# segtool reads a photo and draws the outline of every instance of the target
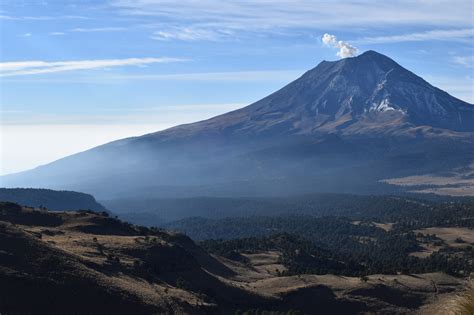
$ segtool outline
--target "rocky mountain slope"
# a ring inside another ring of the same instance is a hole
[[[387,126],[392,131],[425,126],[455,131],[474,132],[474,107],[431,85],[413,73],[405,69],[389,58],[374,51],[368,51],[358,57],[348,58],[333,62],[323,61],[316,67],[278,91],[259,101],[242,109],[216,117],[206,121],[174,128],[148,136],[163,137],[170,136],[177,137],[194,136],[198,133],[220,133],[244,136],[248,135],[257,136],[268,135],[334,133],[349,135],[365,133],[373,133],[374,129],[383,133],[387,132]]]
[[[433,86],[387,57],[371,50],[359,56],[332,62],[323,61],[316,67],[278,91],[259,101],[241,109],[200,122],[179,126],[143,136],[116,141],[57,161],[23,173],[2,177],[2,186],[26,186],[76,190],[91,193],[99,199],[111,199],[119,197],[197,196],[202,195],[232,196],[239,195],[278,195],[320,191],[343,192],[392,192],[405,189],[380,182],[386,179],[448,171],[465,167],[471,163],[474,155],[474,106],[455,98]]]

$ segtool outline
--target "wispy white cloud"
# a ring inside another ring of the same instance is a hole
[[[32,35],[32,33],[26,33],[22,34],[22,37],[31,37]]]
[[[179,1],[159,0],[111,0],[112,7],[118,9],[121,14],[147,19],[158,16],[166,19],[185,27],[206,25],[205,29],[219,30],[272,32],[278,29],[293,28],[332,28],[363,27],[369,25],[373,27],[384,27],[397,25],[416,26],[448,26],[467,27],[472,25],[472,3],[468,0],[439,0],[435,1],[417,0],[374,1],[364,0],[353,1],[349,0],[333,2],[326,1],[300,0],[296,3],[292,0],[272,0],[258,1],[236,0],[232,1],[208,0],[204,1],[186,0]]]
[[[339,49],[339,50],[336,55],[342,58],[351,57],[355,56],[357,54],[358,50],[358,49],[347,42],[343,41],[338,41],[335,35],[331,35],[327,33],[325,33],[322,38],[322,41],[326,46]]]
[[[0,62],[0,77],[40,74],[48,73],[69,71],[78,70],[85,70],[124,66],[138,66],[147,64],[160,63],[180,62],[186,59],[174,58],[163,57],[161,58],[137,58],[115,59],[84,60],[68,61],[29,61],[7,62]]]
[[[71,19],[86,20],[90,19],[89,17],[73,15],[48,16],[21,16],[3,15],[4,14],[0,15],[0,20],[24,21],[48,21],[62,19]]]
[[[461,29],[437,30],[396,35],[373,37],[366,37],[352,41],[354,42],[364,44],[387,43],[407,42],[414,41],[429,41],[436,40],[449,41],[453,41],[470,38],[474,38],[474,28],[465,28]]]
[[[166,41],[174,39],[186,41],[206,40],[213,41],[217,40],[221,38],[230,34],[230,32],[220,32],[215,30],[196,27],[184,27],[180,28],[175,28],[163,30],[155,31],[151,37],[152,39]]]
[[[474,56],[472,55],[468,56],[456,56],[453,58],[453,62],[460,65],[467,67],[472,68],[474,67]]]
[[[67,33],[84,33],[105,32],[109,32],[124,31],[128,29],[124,27],[107,27],[87,28],[83,28],[77,27],[79,28],[68,29],[70,30],[64,31],[50,32],[49,35],[57,36],[69,34]]]
[[[68,31],[71,32],[105,32],[122,31],[127,29],[123,27],[99,27],[97,28],[75,28]]]

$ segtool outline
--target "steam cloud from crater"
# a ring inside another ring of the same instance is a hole
[[[335,35],[330,35],[332,34],[325,33],[322,38],[323,43],[327,46],[330,47],[339,49],[339,50],[336,55],[342,58],[351,57],[355,56],[358,52],[358,49],[350,44],[346,42],[342,41],[338,41]]]

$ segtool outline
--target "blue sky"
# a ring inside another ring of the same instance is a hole
[[[181,123],[196,121],[246,105],[276,90],[324,60],[334,60],[372,49],[387,55],[435,85],[468,102],[474,102],[474,27],[472,1],[449,0],[350,1],[269,0],[253,1],[181,0],[39,1],[3,0],[0,9],[1,52],[0,57],[1,131],[0,174],[24,170],[114,139],[158,130]],[[324,33],[333,36],[322,41]]]

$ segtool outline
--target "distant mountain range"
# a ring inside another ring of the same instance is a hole
[[[276,195],[315,192],[354,192],[387,193],[406,189],[381,182],[386,179],[428,174],[438,174],[467,167],[474,159],[474,106],[458,99],[433,86],[387,57],[374,51],[367,51],[359,56],[332,62],[323,61],[316,67],[278,91],[251,105],[204,121],[179,126],[147,135],[115,141],[25,172],[2,177],[2,185],[10,187],[42,187],[90,192],[100,199],[197,196]]]

